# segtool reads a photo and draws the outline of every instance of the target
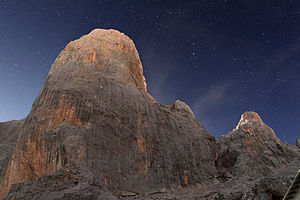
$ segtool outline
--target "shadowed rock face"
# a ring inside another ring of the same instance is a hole
[[[159,105],[147,92],[146,85],[139,56],[132,40],[118,31],[96,29],[89,34],[69,43],[54,62],[41,92],[35,101],[22,129],[13,155],[9,162],[5,176],[1,181],[1,198],[7,193],[12,184],[30,180],[34,180],[68,166],[80,166],[88,169],[95,174],[102,185],[107,187],[116,194],[120,194],[125,191],[150,191],[183,185],[207,182],[215,174],[216,146],[214,137],[202,128],[187,105],[179,101],[170,106]]]
[[[297,138],[296,141],[296,146],[300,148],[300,138]]]
[[[6,171],[8,161],[15,147],[18,136],[21,128],[24,122],[24,118],[23,120],[17,120],[6,122],[0,122],[0,178],[4,176],[4,172],[3,174],[2,171]]]
[[[43,176],[37,180],[27,181],[23,182],[13,185],[8,195],[3,199],[25,200],[23,199],[38,200],[51,200],[55,199],[76,200],[91,200],[95,199],[112,200],[117,200],[117,198],[106,189],[108,188],[104,188],[96,177],[90,171],[85,168],[76,168],[78,169],[70,168],[63,168],[48,175]]]
[[[273,174],[276,170],[283,169],[288,167],[292,168],[296,168],[300,166],[300,150],[296,146],[282,143],[271,128],[263,122],[257,113],[253,112],[245,112],[242,116],[236,128],[231,132],[225,135],[219,137],[217,141],[219,157],[218,162],[218,168],[230,177],[235,176],[250,176],[257,177],[264,176],[267,174]]]
[[[281,200],[286,192],[293,179],[296,172],[300,165],[300,152],[297,146],[280,142],[274,133],[272,129],[265,124],[257,113],[253,112],[245,112],[242,116],[236,128],[231,132],[225,135],[221,136],[217,139],[218,151],[218,158],[216,164],[218,171],[214,178],[214,183],[209,185],[199,185],[196,187],[185,188],[171,192],[157,193],[150,196],[146,195],[141,195],[125,199],[139,199],[143,200],[154,199],[160,199],[211,200]]]

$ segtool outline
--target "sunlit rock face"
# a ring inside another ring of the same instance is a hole
[[[20,182],[34,180],[62,169],[77,168],[84,168],[90,172],[100,185],[107,187],[115,194],[122,194],[129,191],[144,192],[209,182],[216,172],[215,164],[217,147],[213,136],[205,130],[195,118],[189,107],[182,102],[176,102],[170,106],[159,105],[147,92],[145,80],[140,59],[134,44],[131,39],[118,31],[97,29],[77,40],[70,42],[57,58],[53,64],[43,88],[34,103],[31,111],[23,125],[15,149],[14,153],[9,161],[5,175],[1,180],[1,197],[5,196],[12,185]],[[73,183],[69,187],[76,187]]]
[[[228,176],[249,176],[258,177],[273,174],[277,170],[288,168],[296,168],[300,166],[300,151],[296,146],[282,143],[269,126],[265,124],[257,113],[253,112],[245,112],[242,116],[236,128],[231,132],[225,135],[220,136],[217,141],[218,145],[219,159],[218,158],[219,169],[224,172]]]
[[[260,123],[262,124],[263,122],[259,115],[256,112],[250,111],[243,113],[239,122],[235,129],[236,130],[237,130],[243,126],[243,125],[247,124],[248,126],[251,125],[255,124],[256,123]]]
[[[89,86],[93,85],[99,89],[97,84],[93,83],[89,85],[88,81],[93,82],[98,80],[99,78],[104,77],[114,81],[117,84],[128,87],[133,86],[139,89],[142,93],[146,93],[146,86],[145,79],[143,75],[143,70],[139,55],[132,40],[124,34],[114,30],[95,29],[87,35],[83,36],[79,39],[74,41],[71,41],[59,55],[56,59],[51,68],[49,74],[50,81],[54,81],[56,86],[63,84],[63,88],[73,88],[80,90],[87,88],[77,83],[87,84]]]

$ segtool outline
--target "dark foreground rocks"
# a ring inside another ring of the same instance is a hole
[[[3,199],[26,200],[50,200],[54,199],[69,200],[69,199],[76,200],[83,200],[100,199],[115,200],[117,199],[107,188],[103,187],[98,179],[94,176],[94,174],[88,171],[84,167],[70,168],[67,167],[59,170],[51,174],[42,177],[36,180],[23,182],[13,185],[8,195]]]
[[[43,88],[33,105],[31,112],[16,131],[19,135],[13,150],[8,151],[6,162],[2,162],[2,174],[0,181],[0,198],[9,199],[155,199],[267,199],[277,199],[284,195],[291,181],[293,173],[299,166],[299,148],[294,145],[285,144],[280,141],[270,127],[263,123],[258,114],[251,112],[244,113],[237,127],[230,133],[221,137],[216,141],[212,134],[206,131],[196,119],[189,106],[179,100],[168,106],[158,104],[148,92],[139,55],[132,40],[118,31],[97,29],[89,34],[69,43],[53,63]],[[5,136],[3,144],[8,144],[9,137]]]

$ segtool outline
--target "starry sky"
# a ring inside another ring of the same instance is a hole
[[[175,100],[180,99],[189,105],[202,125],[217,137],[230,131],[236,126],[242,113],[249,110],[258,112],[264,122],[270,126],[281,140],[294,144],[297,136],[299,137],[299,115],[300,35],[300,4],[292,0],[200,0],[125,0],[121,1],[117,0],[38,0],[0,0],[0,121],[5,121],[24,118],[30,111],[33,101],[39,93],[46,78],[52,62],[69,41],[76,39],[96,28],[116,29],[126,34],[134,40],[142,61],[149,92],[160,104],[172,104]]]

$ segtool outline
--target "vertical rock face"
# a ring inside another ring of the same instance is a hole
[[[234,176],[250,176],[257,177],[264,176],[268,174],[273,174],[276,170],[283,169],[287,167],[296,168],[300,166],[300,150],[294,146],[282,143],[277,137],[272,129],[263,122],[257,113],[253,112],[245,112],[242,116],[236,128],[231,132],[225,135],[219,137],[217,141],[219,150],[219,160],[218,158],[219,169],[223,170],[227,175]]]
[[[69,43],[53,63],[44,86],[34,103],[31,112],[25,120],[16,121],[0,124],[0,199],[43,199],[47,200],[58,199],[116,199],[115,194],[118,198],[133,199],[204,199],[218,200],[222,199],[241,200],[273,200],[282,198],[291,180],[288,174],[300,166],[300,156],[299,139],[294,146],[280,142],[271,128],[265,124],[257,113],[253,112],[244,113],[235,129],[231,132],[218,138],[216,143],[214,136],[204,130],[187,104],[178,100],[171,105],[160,105],[148,94],[141,62],[138,53],[132,40],[118,31],[97,29],[87,35]],[[169,188],[176,189],[166,193]],[[179,190],[183,186],[188,186],[183,190]]]
[[[8,161],[15,147],[18,136],[21,128],[24,122],[24,118],[23,120],[17,120],[6,122],[0,122],[0,181],[4,174],[2,171],[6,171]]]
[[[13,156],[10,160],[4,177],[1,181],[0,189],[2,198],[8,192],[11,185],[25,181],[34,180],[63,168],[78,166],[88,169],[102,185],[107,187],[116,194],[127,191],[144,192],[181,185],[183,186],[198,183],[204,183],[216,173],[215,164],[217,150],[214,137],[202,128],[187,105],[179,101],[170,106],[159,105],[147,92],[146,85],[138,53],[132,40],[120,32],[113,30],[96,29],[89,34],[69,43],[54,62],[41,92],[35,101],[31,110],[21,130]]]

